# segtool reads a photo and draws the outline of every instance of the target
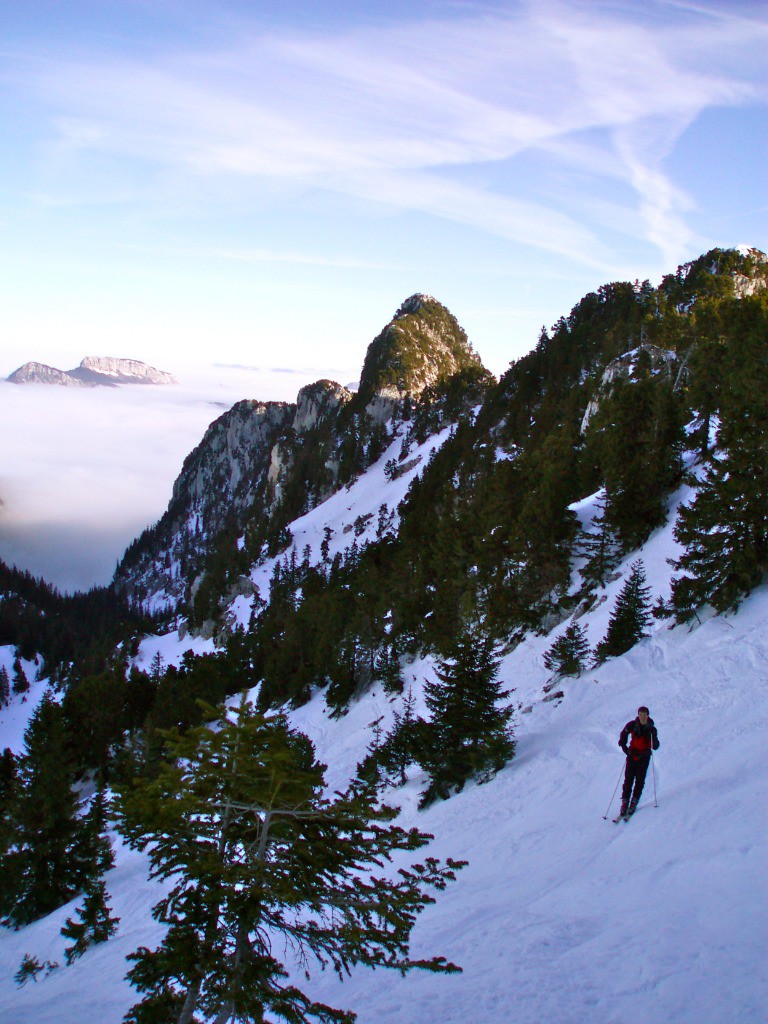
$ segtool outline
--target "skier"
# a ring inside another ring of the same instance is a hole
[[[642,792],[651,755],[651,751],[659,748],[659,742],[656,728],[647,707],[641,706],[638,710],[636,719],[627,723],[621,731],[619,745],[627,757],[624,779],[620,817],[628,818],[634,813]]]

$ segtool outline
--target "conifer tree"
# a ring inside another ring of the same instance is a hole
[[[68,753],[68,744],[61,709],[50,694],[46,692],[25,733],[25,750],[19,761],[19,784],[17,801],[11,816],[11,841],[0,866],[3,884],[0,908],[8,923],[20,927],[47,914],[73,897],[78,892],[79,868],[74,855],[78,833],[77,801],[71,786],[74,780]]]
[[[10,683],[8,673],[6,668],[3,664],[0,668],[0,707],[8,706],[10,699]]]
[[[15,658],[13,665],[13,680],[12,689],[14,694],[26,694],[30,689],[30,684],[23,667],[19,658]]]
[[[436,670],[438,681],[430,683],[425,687],[425,699],[432,716],[425,730],[425,749],[420,759],[430,778],[429,786],[422,796],[421,807],[425,806],[437,799],[446,799],[454,792],[459,792],[469,779],[486,782],[514,756],[515,744],[509,724],[512,711],[496,706],[509,694],[501,689],[497,677],[498,663],[494,656],[492,640],[475,629],[467,629],[455,639],[446,658],[438,662]]]
[[[674,567],[685,574],[673,580],[672,602],[679,622],[691,619],[698,608],[710,604],[719,614],[737,606],[748,593],[765,579],[768,568],[768,410],[765,399],[768,382],[768,361],[765,354],[768,331],[768,300],[757,295],[727,304],[728,345],[724,345],[718,366],[723,379],[719,392],[720,420],[715,450],[710,456],[705,476],[692,503],[681,508],[674,537],[687,548]]]
[[[77,908],[76,912],[80,920],[67,919],[60,933],[65,938],[73,940],[73,945],[65,948],[64,955],[68,965],[81,956],[92,946],[108,940],[115,932],[120,919],[111,915],[107,900],[107,893],[103,879],[92,883],[85,892],[82,906]]]
[[[46,975],[51,973],[59,967],[58,963],[49,961],[42,962],[36,957],[27,953],[23,957],[19,968],[14,977],[14,981],[19,987],[23,987],[30,979],[36,983],[40,974],[45,971]]]
[[[605,499],[598,501],[598,510],[592,521],[593,529],[588,532],[580,531],[574,553],[576,557],[583,557],[587,560],[579,572],[587,588],[603,587],[609,574],[616,567],[621,557],[621,544],[606,518]]]
[[[18,797],[18,776],[16,759],[10,748],[5,748],[0,758],[0,871],[7,862],[7,855],[12,845],[14,833],[14,814]],[[11,877],[0,877],[0,918],[5,912],[6,897],[12,892]]]
[[[597,646],[595,653],[595,664],[601,664],[609,658],[618,656],[626,652],[647,635],[647,628],[652,618],[649,599],[650,588],[647,584],[642,560],[638,559],[632,564],[629,576],[619,594],[611,616],[606,634]]]
[[[571,623],[560,637],[553,643],[544,656],[544,664],[548,670],[559,676],[580,676],[586,667],[589,650],[589,646],[585,631],[576,623]]]
[[[278,719],[265,719],[244,699],[234,713],[220,707],[218,728],[197,727],[182,736],[166,733],[168,760],[160,766],[158,777],[121,790],[118,801],[119,825],[134,847],[148,849],[153,877],[169,882],[168,894],[155,906],[154,917],[168,927],[162,942],[154,951],[143,946],[128,958],[135,962],[128,976],[142,997],[125,1019],[133,1022],[172,1021],[184,1024],[197,1020],[260,1022],[277,1017],[296,1024],[311,1020],[351,1024],[355,1015],[313,1001],[289,980],[279,951],[293,949],[303,973],[313,960],[322,968],[329,965],[342,977],[356,964],[408,970],[457,971],[441,957],[416,961],[409,955],[409,935],[418,913],[435,898],[427,890],[444,888],[460,864],[429,859],[388,876],[381,869],[396,851],[415,852],[431,838],[416,830],[406,831],[389,823],[397,812],[377,804],[373,789],[362,784],[331,800],[323,796],[325,768],[316,761],[310,741]],[[375,878],[365,871],[375,864],[380,870]]]
[[[411,686],[403,698],[403,712],[394,711],[393,727],[384,742],[380,759],[384,767],[395,774],[396,781],[402,786],[407,782],[406,772],[409,765],[417,763],[423,740],[425,723],[416,713],[416,701]]]
[[[393,640],[385,646],[379,662],[378,669],[379,675],[382,681],[384,690],[389,694],[398,694],[403,692],[403,679],[400,658],[399,646],[396,640]]]
[[[114,866],[114,856],[107,832],[107,811],[106,800],[103,789],[99,789],[94,796],[87,812],[80,820],[72,851],[72,865],[76,875],[76,884],[79,890],[86,891],[108,870]]]

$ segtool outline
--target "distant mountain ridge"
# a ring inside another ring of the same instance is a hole
[[[117,386],[123,384],[162,385],[177,384],[178,380],[170,373],[156,368],[138,360],[123,358],[86,356],[77,368],[66,371],[41,363],[33,361],[25,363],[6,378],[8,382],[16,384],[37,383],[72,387]]]

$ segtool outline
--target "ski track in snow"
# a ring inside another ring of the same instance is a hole
[[[436,840],[422,853],[468,860],[468,866],[417,922],[411,950],[415,956],[443,955],[464,967],[455,977],[358,970],[342,986],[332,974],[315,973],[306,987],[312,997],[357,1011],[360,1024],[632,1024],[756,1024],[764,1019],[768,982],[766,975],[766,836],[765,692],[768,675],[768,587],[752,594],[737,615],[705,618],[694,630],[654,622],[652,635],[622,657],[561,684],[564,700],[543,703],[543,654],[567,622],[545,637],[530,637],[502,661],[501,676],[516,707],[533,709],[515,716],[518,755],[490,784],[473,786],[422,813],[416,807],[423,782],[414,768],[406,788],[387,791],[386,799],[401,806],[400,823],[433,833]],[[11,1024],[116,1024],[137,997],[125,981],[125,956],[140,944],[155,945],[162,931],[149,915],[162,890],[146,880],[146,857],[119,846],[116,866],[105,878],[113,909],[122,919],[116,936],[69,967],[18,990],[11,980],[25,952],[64,964],[61,927],[76,902],[19,932],[0,930],[0,1022]],[[398,705],[376,686],[338,720],[329,719],[321,693],[291,717],[314,741],[331,789],[343,787],[370,742],[369,723],[383,714],[385,728]],[[617,745],[619,731],[641,703],[649,705],[662,742],[654,763],[658,807],[654,806],[654,776],[650,770],[639,811],[629,823],[612,824],[619,796],[607,807],[625,761]],[[653,597],[668,595],[670,571],[666,559],[676,554],[671,522],[652,536],[642,552]],[[139,661],[146,669],[158,649],[169,664],[200,642],[172,635],[143,641]],[[0,712],[0,746],[18,745],[35,700]],[[379,504],[378,489],[363,478],[356,493],[342,492],[344,523]],[[313,549],[338,508],[315,509],[294,532],[299,553],[311,532]],[[592,646],[603,636],[622,578],[607,587],[607,600],[584,619]],[[429,658],[404,667],[423,712],[422,682],[434,671]],[[619,568],[625,575],[637,552]],[[14,652],[2,647],[3,664]]]

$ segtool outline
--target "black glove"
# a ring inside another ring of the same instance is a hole
[[[660,745],[658,739],[655,739],[653,743],[653,748],[654,750],[658,750]]]
[[[624,745],[620,744],[622,750],[625,755],[628,756],[629,752],[627,747]]]

